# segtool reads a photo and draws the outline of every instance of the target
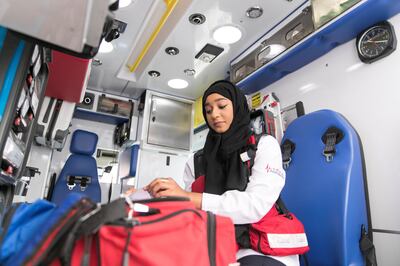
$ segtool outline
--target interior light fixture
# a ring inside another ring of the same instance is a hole
[[[261,49],[257,56],[258,61],[265,63],[271,60],[286,50],[286,47],[282,45],[278,44],[270,44]]]
[[[101,43],[101,44],[99,48],[99,53],[108,53],[112,51],[114,47],[113,46],[110,42],[106,42],[104,39]]]
[[[242,32],[241,31],[238,27],[231,25],[227,25],[217,28],[213,33],[213,39],[222,44],[231,44],[236,42],[240,40],[242,36]]]
[[[172,79],[168,81],[168,86],[175,89],[183,89],[187,87],[188,86],[188,82],[182,79]]]
[[[119,0],[119,8],[123,8],[129,6],[132,2],[132,0]]]

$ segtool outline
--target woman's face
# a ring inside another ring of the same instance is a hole
[[[214,93],[209,95],[206,99],[205,104],[206,118],[209,125],[214,131],[221,134],[225,132],[229,129],[231,124],[233,120],[233,105],[232,101],[217,93]]]

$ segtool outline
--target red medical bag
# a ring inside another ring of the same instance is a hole
[[[149,208],[143,212],[133,212],[128,209],[131,218],[119,219],[111,222],[113,216],[106,213],[116,210],[100,211],[80,224],[72,234],[74,241],[66,242],[73,246],[69,253],[64,251],[64,264],[79,265],[138,265],[142,266],[161,265],[165,266],[186,265],[206,265],[225,266],[236,262],[236,256],[234,228],[232,221],[228,218],[197,210],[192,202],[182,198],[166,198],[164,199],[154,199],[138,203],[140,208]]]

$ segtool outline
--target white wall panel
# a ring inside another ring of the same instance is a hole
[[[377,264],[381,266],[398,266],[400,261],[400,254],[399,250],[400,244],[400,235],[389,234],[383,233],[373,233],[373,239],[376,246]]]
[[[27,164],[27,166],[35,167],[39,169],[40,173],[35,175],[31,180],[29,186],[26,197],[26,202],[32,202],[43,197],[47,196],[47,191],[45,190],[48,179],[50,177],[49,173],[50,165],[52,158],[52,153],[53,151],[49,148],[41,146],[37,146],[36,144],[32,144]]]

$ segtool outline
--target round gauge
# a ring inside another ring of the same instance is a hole
[[[359,34],[357,38],[357,46],[358,54],[361,60],[366,63],[371,63],[392,53],[396,48],[396,40],[395,33],[393,27],[390,23],[385,21],[377,24],[367,29]]]

